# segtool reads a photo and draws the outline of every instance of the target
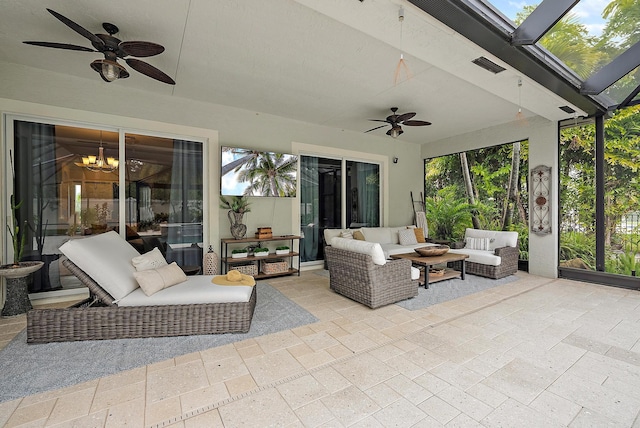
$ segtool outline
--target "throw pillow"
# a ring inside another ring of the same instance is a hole
[[[134,257],[131,261],[133,265],[137,271],[143,271],[153,269],[157,269],[164,266],[167,266],[167,263],[164,257],[160,251],[156,246],[154,249],[146,253],[139,256]]]
[[[358,230],[354,232],[353,233],[353,238],[357,240],[361,240],[364,241],[365,239],[365,238],[362,232]]]
[[[490,240],[490,238],[471,238],[467,237],[466,239],[465,237],[465,248],[473,249],[478,250],[489,250]]]
[[[340,236],[343,238],[348,239],[354,239],[353,235],[351,231],[343,231]]]
[[[415,235],[417,243],[426,243],[426,239],[422,228],[414,228],[412,229]]]
[[[406,246],[407,245],[417,244],[418,242],[416,236],[413,229],[403,229],[398,232],[399,240],[400,245]]]
[[[133,274],[140,287],[147,296],[150,296],[161,290],[185,281],[187,280],[187,276],[175,261],[173,263],[157,269],[150,269],[142,271],[138,271]]]

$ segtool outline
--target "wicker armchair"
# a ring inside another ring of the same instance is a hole
[[[466,272],[472,274],[487,277],[494,279],[499,279],[514,274],[518,271],[519,247],[517,233],[513,232],[495,231],[486,231],[468,228],[465,233],[465,237],[471,236],[476,237],[493,237],[496,241],[496,248],[489,250],[466,250],[465,242],[455,242],[450,245],[451,249],[455,252],[463,252],[471,255],[466,261]],[[485,252],[500,257],[501,261],[498,266],[479,262],[474,260],[478,254]]]
[[[330,288],[336,292],[371,308],[376,308],[414,297],[418,294],[418,280],[411,280],[411,261],[405,259],[389,260],[383,266],[374,264],[370,255],[353,252],[328,245],[325,249],[325,255],[330,275]]]

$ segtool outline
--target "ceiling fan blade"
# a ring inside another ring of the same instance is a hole
[[[24,41],[23,43],[31,45],[45,47],[61,49],[81,51],[88,52],[97,52],[96,50],[86,47],[75,45],[60,43],[50,42],[28,41]]]
[[[126,59],[127,64],[137,71],[161,82],[173,85],[175,85],[175,81],[165,73],[153,66],[143,61],[134,58]]]
[[[403,125],[414,126],[424,126],[431,125],[431,122],[419,120],[408,120],[410,121],[406,121],[402,122]]]
[[[126,41],[121,43],[117,46],[128,55],[136,57],[148,57],[157,55],[164,52],[165,48],[158,44],[150,42],[142,41]]]
[[[368,130],[364,132],[367,133],[371,131],[379,129],[384,127],[388,125],[383,125],[376,127]]]
[[[369,121],[383,122],[388,123],[390,123],[386,120],[374,119],[369,119]]]
[[[59,13],[47,8],[47,12],[48,11],[55,17],[76,32],[91,41],[95,45],[102,46],[105,44],[101,39],[78,24],[72,21]]]
[[[417,114],[414,112],[410,112],[397,116],[396,122],[401,123],[415,116]]]

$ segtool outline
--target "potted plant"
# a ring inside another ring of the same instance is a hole
[[[230,196],[228,199],[224,196],[220,196],[220,208],[227,209],[229,210],[227,214],[231,224],[230,229],[232,236],[236,239],[242,239],[246,234],[247,226],[242,223],[244,214],[250,211],[248,198],[245,196]]]
[[[259,257],[267,256],[269,253],[269,249],[264,247],[258,247],[253,250],[253,252],[254,256]]]
[[[247,248],[244,248],[240,249],[236,249],[232,250],[232,258],[244,258],[248,256],[248,250]]]
[[[13,263],[5,264],[0,266],[0,276],[6,277],[6,295],[5,304],[2,310],[2,316],[12,316],[21,314],[26,312],[32,308],[28,295],[27,282],[27,276],[41,268],[45,264],[41,261],[30,261],[20,262],[26,245],[28,223],[25,219],[23,227],[19,225],[18,214],[19,210],[23,202],[15,203],[15,195],[12,194],[10,198],[11,212],[13,213],[11,223],[6,225],[12,240],[13,250]],[[13,162],[11,164],[13,170]]]
[[[280,246],[276,247],[276,254],[279,255],[289,254],[290,250],[290,247],[288,246]]]

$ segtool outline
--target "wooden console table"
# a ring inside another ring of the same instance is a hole
[[[294,251],[294,242],[299,240],[301,236],[291,235],[282,235],[280,236],[274,236],[270,238],[251,238],[235,239],[231,238],[225,239],[221,239],[221,274],[225,274],[232,269],[235,264],[245,264],[249,262],[257,265],[258,273],[253,278],[258,279],[296,274],[300,276],[300,261],[299,252]],[[288,245],[291,251],[286,254],[279,254],[271,253],[266,256],[251,256],[240,258],[232,258],[229,246],[236,246],[236,248],[243,248],[248,246],[248,244],[253,244],[260,248],[264,242],[273,242],[276,241],[289,241]],[[266,260],[273,260],[276,259],[289,259],[289,269],[281,272],[267,274],[260,271],[260,262]],[[297,265],[294,266],[294,258],[297,257]]]
[[[429,288],[429,284],[454,278],[459,278],[464,280],[466,271],[465,261],[469,256],[466,254],[448,253],[438,256],[427,257],[418,255],[418,254],[414,252],[410,253],[391,255],[390,257],[394,259],[410,259],[413,265],[424,268],[424,282],[425,288]],[[441,264],[448,264],[454,262],[460,262],[461,267],[460,271],[452,269],[446,269],[444,274],[439,276],[429,275],[429,269],[433,266]]]

